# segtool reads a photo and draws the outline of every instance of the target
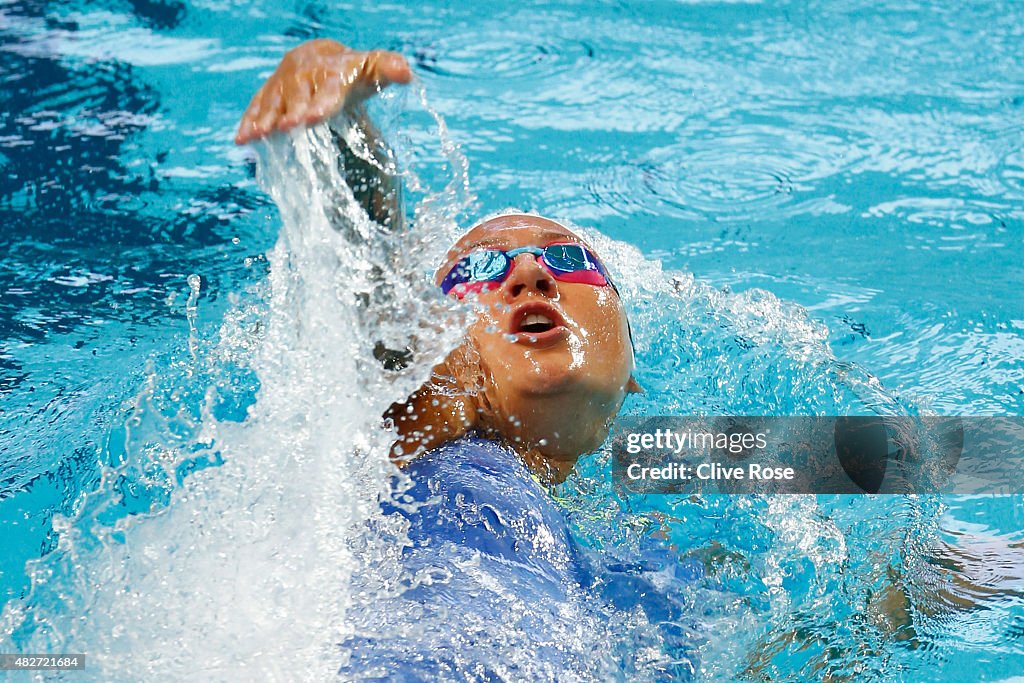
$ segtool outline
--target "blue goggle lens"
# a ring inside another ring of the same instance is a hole
[[[508,270],[509,260],[504,252],[493,250],[486,250],[473,253],[462,259],[457,267],[458,271],[456,278],[457,283],[490,281],[503,277]]]
[[[462,258],[445,277],[440,286],[446,295],[453,287],[465,284],[502,281],[508,274],[513,259],[521,253],[530,253],[540,257],[550,272],[568,276],[574,273],[589,272],[598,273],[607,280],[607,273],[600,263],[585,247],[573,244],[554,244],[543,248],[537,247],[524,247],[506,251],[487,249],[473,252]],[[600,279],[589,284],[611,284]]]
[[[550,267],[566,273],[575,272],[582,270],[599,270],[598,266],[590,259],[585,249],[576,245],[550,245],[544,249],[543,259]]]

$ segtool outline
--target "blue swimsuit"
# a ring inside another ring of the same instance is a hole
[[[669,564],[678,576],[679,563],[664,550],[625,562],[611,561],[597,553],[587,556],[572,538],[566,515],[513,452],[501,444],[472,435],[444,445],[417,458],[405,470],[413,485],[381,504],[385,514],[400,514],[408,523],[408,545],[403,549],[402,566],[412,579],[395,611],[426,610],[432,614],[424,622],[443,621],[454,631],[475,629],[474,625],[508,621],[510,612],[517,615],[516,630],[529,635],[530,657],[551,672],[568,671],[582,664],[559,645],[566,615],[561,611],[574,592],[576,605],[595,605],[591,616],[607,609],[631,610],[639,604],[652,619],[676,629],[680,611],[671,597],[655,590],[646,575],[664,570]],[[464,651],[448,645],[453,634],[426,633],[414,643],[404,642],[401,647],[362,637],[344,643],[354,656],[342,674],[384,666],[397,680],[427,680],[443,677],[458,677],[466,662]],[[672,656],[678,660],[692,655],[690,643],[677,643]],[[478,662],[484,678],[500,678]],[[529,605],[529,610],[510,608],[512,603]]]
[[[425,454],[408,465],[407,473],[414,483],[411,489],[395,497],[397,502],[410,501],[412,507],[385,504],[385,512],[398,512],[410,522],[408,536],[413,547],[406,552],[407,562],[433,561],[447,543],[449,552],[478,551],[483,558],[530,577],[530,584],[555,592],[570,581],[579,584],[587,579],[563,513],[511,450],[493,441],[470,435]]]

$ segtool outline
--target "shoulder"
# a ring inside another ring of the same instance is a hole
[[[440,498],[439,502],[462,506],[468,503],[484,504],[499,510],[544,511],[555,506],[553,501],[513,450],[502,443],[473,435],[468,435],[427,452],[409,464],[405,471],[409,478],[409,487],[398,500],[421,503]]]
[[[412,480],[434,479],[444,477],[448,483],[453,484],[471,480],[475,487],[485,480],[533,480],[528,470],[513,450],[504,444],[475,435],[467,435],[457,440],[449,442],[424,454],[409,464],[406,470]]]
[[[576,563],[575,550],[564,512],[532,475],[513,450],[500,443],[475,436],[467,436],[426,453],[408,466],[405,471],[409,479],[398,483],[387,508],[409,520],[408,539],[417,547],[447,543],[474,549],[493,557],[498,557],[549,575],[559,574]]]

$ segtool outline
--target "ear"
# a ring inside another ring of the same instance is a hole
[[[645,393],[643,388],[639,384],[631,374],[626,386],[626,390],[628,394],[633,394],[635,393],[640,394]]]

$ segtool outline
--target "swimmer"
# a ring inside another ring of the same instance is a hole
[[[433,378],[404,402],[392,406],[387,415],[398,431],[395,455],[401,462],[473,433],[511,446],[534,473],[552,484],[565,480],[579,457],[600,447],[627,394],[640,390],[632,376],[634,360],[629,328],[622,301],[597,253],[574,232],[553,220],[523,213],[506,213],[479,223],[458,240],[437,272],[436,283],[446,295],[462,299],[470,295],[482,306],[481,314],[468,330],[464,343],[433,371]],[[343,110],[375,149],[380,139],[361,104],[390,84],[407,84],[413,77],[407,61],[397,53],[381,51],[358,52],[331,40],[312,40],[290,51],[252,99],[239,125],[235,143],[243,144],[299,126],[324,122]],[[369,215],[383,225],[395,226],[401,217],[399,183],[382,172],[377,165],[359,161],[338,134],[348,174],[362,172],[361,182],[349,184],[370,188],[359,199]]]
[[[697,661],[685,628],[686,588],[703,570],[677,558],[660,543],[641,543],[639,549],[593,553],[575,544],[566,512],[541,483],[558,484],[568,476],[580,456],[598,449],[628,393],[638,391],[630,331],[623,304],[597,252],[574,232],[554,220],[511,211],[482,221],[457,240],[436,272],[435,284],[446,296],[476,301],[480,310],[463,339],[419,390],[385,412],[398,434],[393,456],[408,474],[409,487],[380,502],[385,514],[405,517],[408,542],[402,549],[402,565],[410,576],[445,574],[444,581],[415,581],[390,614],[443,618],[457,637],[464,614],[474,623],[506,623],[528,603],[557,614],[580,589],[597,598],[592,602],[631,613],[641,607],[659,634],[666,661],[660,670],[671,680],[686,680]],[[396,52],[357,52],[330,40],[315,40],[291,50],[253,98],[239,126],[236,142],[243,144],[299,126],[328,121],[342,111],[373,154],[387,152],[362,103],[382,88],[411,81],[409,65]],[[440,644],[355,635],[343,644],[351,656],[341,675],[357,679],[369,671],[399,671],[408,678],[435,680],[444,672],[486,671],[491,662],[468,660],[461,643],[452,643],[447,632],[439,634]],[[398,229],[402,222],[400,182],[349,148],[346,136],[334,131],[347,183],[368,215],[385,229]],[[546,620],[530,621],[530,659],[542,670],[571,674],[578,664]],[[402,366],[403,353],[378,346],[374,354],[387,367]]]
[[[483,307],[461,344],[434,371],[431,381],[386,413],[398,431],[396,454],[408,467],[413,486],[402,493],[406,505],[383,504],[387,511],[407,517],[410,546],[403,548],[403,560],[413,573],[447,566],[450,580],[418,583],[405,596],[423,606],[460,604],[463,611],[475,609],[482,621],[499,622],[509,617],[494,586],[514,586],[519,604],[541,604],[574,583],[598,591],[604,601],[628,612],[640,606],[662,631],[663,647],[679,670],[670,675],[685,680],[695,664],[681,622],[692,599],[686,586],[715,561],[674,557],[670,550],[647,542],[639,556],[618,563],[607,548],[581,560],[562,511],[529,474],[553,484],[565,480],[580,456],[600,446],[627,393],[640,390],[632,376],[634,362],[625,311],[599,255],[576,234],[553,220],[521,213],[509,213],[482,221],[458,240],[437,272],[436,283],[448,297],[474,297]],[[330,40],[312,40],[290,51],[253,98],[239,126],[235,142],[242,145],[299,126],[324,122],[343,111],[358,127],[370,150],[381,150],[382,141],[361,105],[384,87],[411,82],[412,72],[401,54],[383,51],[359,52]],[[946,544],[923,557],[937,568],[914,580],[926,609],[986,609],[985,597],[1022,596],[1024,556],[1018,543],[988,555]],[[336,134],[350,187],[371,218],[386,227],[398,227],[402,219],[400,183],[358,155]],[[405,640],[387,651],[388,640],[374,637],[351,642],[353,669],[386,666],[436,679],[438,671],[458,671],[460,663],[443,659],[452,647],[407,652]],[[910,584],[900,577],[873,595],[866,611],[874,624],[901,640],[914,638]],[[811,638],[795,630],[773,634],[750,655],[746,676],[766,676],[778,651]],[[559,648],[545,648],[532,655],[552,657],[553,670],[570,670],[571,662],[557,660]],[[376,355],[386,365],[401,365],[401,353],[380,348]],[[991,578],[991,555],[997,555],[1004,575]],[[829,672],[828,651],[812,667]],[[475,584],[478,574],[495,580]],[[473,564],[473,574],[460,569]]]

